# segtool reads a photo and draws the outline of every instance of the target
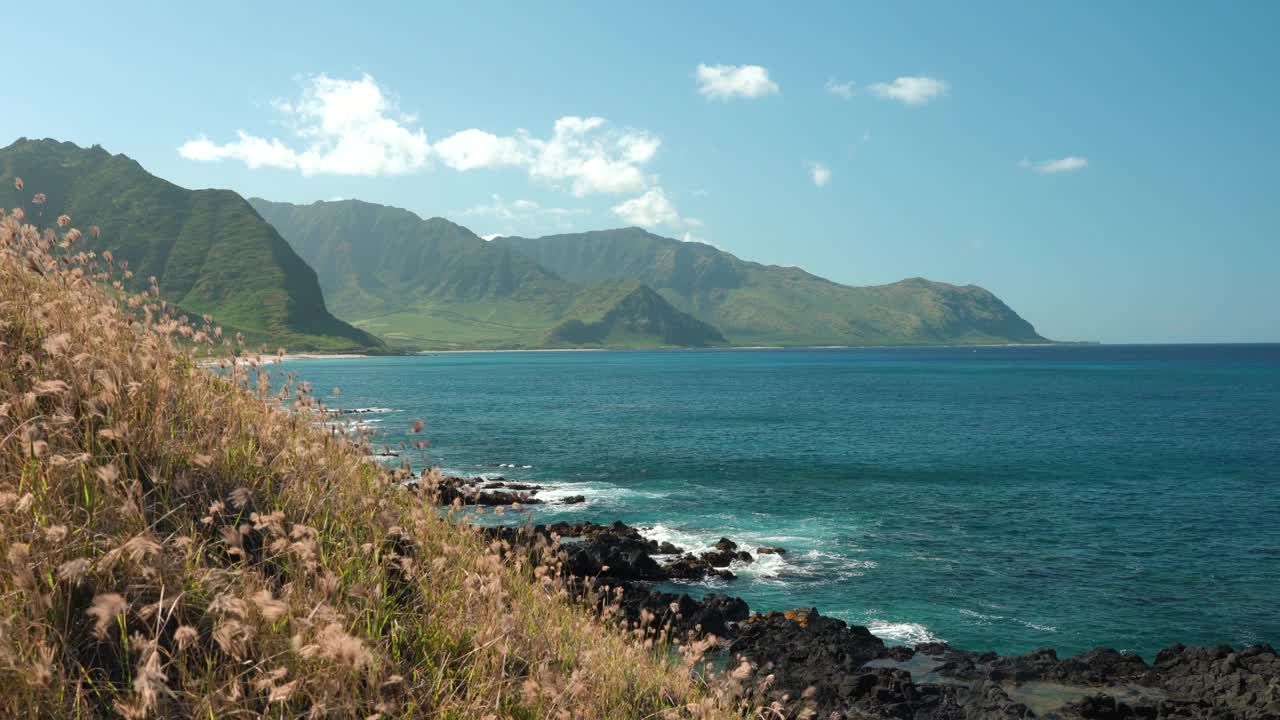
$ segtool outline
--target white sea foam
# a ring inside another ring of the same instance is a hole
[[[875,635],[888,642],[912,646],[920,643],[933,642],[940,642],[939,638],[931,632],[923,625],[916,623],[895,623],[876,618],[872,618],[866,622],[866,627]]]
[[[638,528],[641,534],[645,537],[660,543],[669,542],[687,552],[697,553],[707,551],[723,536],[712,533],[695,531],[674,528],[664,524],[659,523],[651,526],[645,526]]]
[[[591,508],[619,508],[636,499],[657,499],[667,496],[662,493],[646,492],[595,481],[549,483],[534,480],[544,488],[535,495],[538,499],[543,500],[545,504],[537,506],[537,513],[553,513],[566,512]],[[564,498],[582,496],[584,502],[566,505],[561,502]]]
[[[350,432],[362,429],[374,429],[382,420],[378,418],[362,418],[360,419],[344,419],[333,421],[326,423],[326,428],[342,430],[346,432]]]
[[[779,582],[781,577],[786,575],[791,566],[781,555],[773,554],[760,554],[755,556],[754,562],[748,563],[735,561],[731,564],[729,569],[737,575],[751,578],[763,582]]]
[[[960,609],[959,613],[973,619],[965,622],[968,624],[985,625],[989,625],[996,621],[1003,620],[1005,616],[985,614],[969,609]]]

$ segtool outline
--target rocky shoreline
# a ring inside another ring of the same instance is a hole
[[[811,608],[753,614],[744,600],[722,594],[706,594],[702,599],[652,588],[653,583],[674,580],[734,579],[729,564],[754,562],[754,556],[726,537],[700,555],[644,537],[638,529],[622,524],[564,523],[486,527],[482,531],[514,548],[558,545],[563,570],[570,578],[572,594],[615,612],[632,627],[645,627],[680,639],[713,636],[721,641],[729,662],[740,668],[737,679],[782,707],[788,716],[820,718],[918,718],[924,720],[1031,718],[1079,718],[1091,720],[1198,718],[1221,720],[1280,719],[1280,657],[1269,644],[1238,650],[1228,646],[1192,649],[1178,644],[1159,652],[1152,663],[1103,647],[1061,660],[1051,648],[1012,657],[962,650],[940,642],[907,647],[888,646],[864,627],[853,626]],[[432,490],[442,505],[504,506],[538,504],[538,486],[493,479],[443,478]],[[760,547],[755,553],[786,553],[784,548]]]

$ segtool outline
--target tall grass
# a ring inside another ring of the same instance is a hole
[[[618,628],[570,601],[554,547],[519,553],[436,511],[432,500],[398,488],[394,474],[367,461],[356,442],[319,428],[311,387],[293,379],[273,388],[265,365],[205,318],[180,317],[155,288],[131,295],[119,281],[129,269],[110,256],[78,251],[79,232],[65,216],[41,228],[20,208],[0,214],[0,600],[0,717],[230,717],[633,718],[677,716],[718,717],[739,712],[724,688],[710,689],[690,670],[706,644],[671,653],[645,629]],[[201,358],[240,354],[220,375],[202,367]]]

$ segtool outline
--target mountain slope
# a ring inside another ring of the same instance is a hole
[[[566,314],[571,317],[549,331],[546,338],[547,345],[602,345],[619,346],[652,344],[655,338],[662,345],[694,347],[723,344],[727,342],[721,333],[715,328],[676,309],[654,290],[636,281],[616,281],[598,284],[582,291]]]
[[[22,207],[37,224],[51,224],[59,213],[69,214],[80,226],[98,225],[102,233],[97,239],[86,234],[80,244],[93,251],[111,250],[118,260],[126,260],[134,274],[135,288],[144,287],[151,276],[156,277],[163,296],[189,313],[212,314],[224,327],[244,332],[251,342],[265,342],[293,349],[350,350],[382,346],[380,341],[329,314],[314,272],[266,222],[236,193],[226,190],[188,190],[151,175],[135,161],[123,155],[112,155],[100,147],[85,149],[71,143],[23,138],[0,151],[0,201],[9,207]],[[48,200],[41,206],[32,202],[35,193],[43,193]],[[22,191],[15,187],[15,177],[26,183]]]
[[[654,288],[674,306],[720,329],[733,344],[821,345],[1021,343],[1046,341],[1032,326],[991,293],[977,286],[958,286],[915,278],[887,285],[864,287],[843,286],[798,269],[750,263],[708,245],[663,238],[636,227],[536,238],[503,237],[493,240],[495,245],[521,253],[568,280],[587,284],[612,279],[632,279]]]
[[[442,218],[423,219],[407,210],[352,200],[296,205],[253,198],[249,201],[317,271],[321,286],[335,314],[396,344],[416,348],[514,348],[585,343],[636,346],[716,343],[722,340],[717,332],[665,303],[647,297],[633,285],[620,294],[617,282],[594,290],[568,282],[521,253],[487,242],[467,229]],[[584,326],[602,321],[606,324],[584,332],[571,324],[554,333],[565,321],[580,320]]]
[[[572,291],[571,285],[523,255],[491,245],[467,229],[442,218],[423,219],[407,210],[354,200],[319,202],[303,206],[251,198],[248,202],[285,237],[298,253],[314,266],[327,298],[339,314],[378,315],[413,307],[420,297],[463,302],[497,298],[565,300]]]

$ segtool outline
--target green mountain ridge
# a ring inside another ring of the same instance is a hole
[[[523,254],[570,282],[591,283],[614,279],[631,279],[652,287],[675,307],[718,328],[734,345],[901,345],[1037,343],[1050,342],[988,290],[972,285],[960,286],[914,278],[886,285],[859,287],[842,285],[793,267],[768,266],[744,260],[709,245],[662,237],[638,228],[625,228],[535,238],[503,237],[493,239],[494,245]]]
[[[226,330],[243,332],[250,340],[300,350],[343,351],[386,348],[384,342],[405,349],[485,349],[577,346],[630,347],[734,345],[882,345],[1022,343],[1049,342],[987,289],[915,279],[866,288],[842,285],[795,268],[755,264],[708,245],[665,238],[636,227],[531,238],[501,237],[487,242],[468,229],[443,218],[424,219],[406,210],[353,200],[296,205],[244,198],[229,190],[188,190],[154,176],[128,157],[68,143],[21,138],[0,153],[0,203],[25,209],[35,222],[49,226],[63,212],[81,226],[100,225],[101,238],[84,237],[80,245],[130,261],[135,290],[155,275],[164,297],[189,314],[212,314]],[[46,205],[33,205],[33,193],[45,193]],[[16,176],[25,179],[25,190],[13,187]]]
[[[117,259],[129,261],[135,289],[145,287],[149,277],[156,277],[163,296],[188,313],[211,314],[225,330],[243,332],[251,343],[264,342],[294,350],[344,351],[382,348],[383,341],[334,317],[328,310],[315,273],[279,234],[240,195],[228,190],[189,190],[159,178],[125,155],[112,155],[99,146],[85,149],[67,141],[20,139],[0,151],[0,204],[24,208],[36,224],[51,225],[59,214],[67,213],[82,230],[93,224],[102,228],[98,239],[86,233],[78,245],[96,251],[111,250]],[[31,202],[35,193],[43,193],[48,201],[40,207]],[[14,178],[22,178],[25,186],[21,192],[15,187]]]
[[[354,200],[295,205],[253,198],[249,201],[315,269],[327,299],[337,315],[399,346],[417,349],[529,348],[553,346],[596,345],[639,347],[722,344],[725,340],[718,331],[676,309],[651,290],[609,279],[599,287],[583,287],[565,280],[519,252],[489,243],[469,230],[443,218],[424,219],[406,210]]]
[[[566,314],[571,318],[550,329],[545,340],[546,345],[596,345],[619,346],[651,344],[654,337],[663,345],[693,347],[728,344],[726,339],[716,328],[676,309],[653,289],[636,281],[614,281],[592,286],[582,291]]]

